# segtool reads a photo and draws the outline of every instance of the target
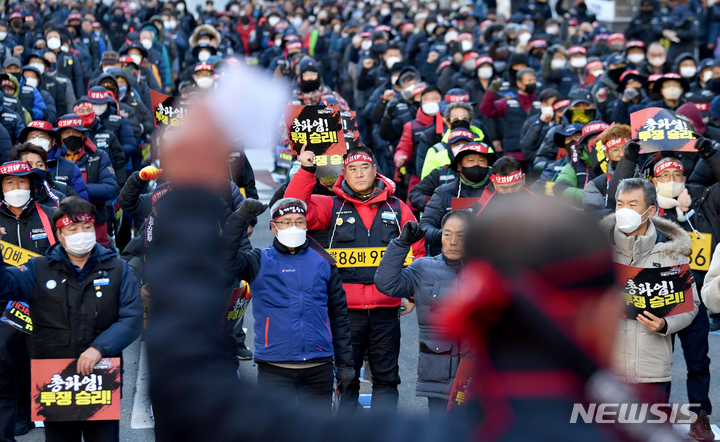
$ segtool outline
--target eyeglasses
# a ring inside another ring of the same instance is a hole
[[[460,122],[469,122],[469,119],[452,119],[451,122],[452,123],[454,124]]]
[[[623,148],[617,147],[613,148],[611,148],[608,152],[613,154],[616,155],[623,151]]]
[[[283,230],[289,228],[293,226],[297,227],[301,229],[305,229],[307,225],[307,224],[306,220],[301,220],[293,222],[285,220],[281,221],[276,221],[275,224],[280,230]]]
[[[675,172],[671,173],[665,172],[667,173],[662,173],[656,177],[657,180],[661,182],[668,182],[672,178],[673,181],[678,182],[683,182],[684,178],[684,175],[680,172]]]
[[[41,139],[50,140],[50,136],[46,135],[42,135],[28,136],[26,140],[27,141],[31,141],[37,139]]]

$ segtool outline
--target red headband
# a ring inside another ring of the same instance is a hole
[[[92,109],[93,107],[92,103],[88,102],[84,102],[79,104],[78,104],[73,107],[73,113],[76,113],[77,110],[82,109]]]
[[[75,216],[75,220],[71,220],[67,215],[59,219],[55,224],[55,228],[63,228],[75,223],[92,222],[94,223],[96,221],[92,215],[85,213]]]
[[[16,163],[7,164],[0,167],[0,175],[4,175],[13,173],[22,172],[31,172],[31,169],[27,162],[14,162]]]
[[[515,173],[510,175],[504,176],[493,175],[489,178],[497,185],[507,185],[516,183],[520,181],[524,176],[524,175],[521,169]]]
[[[597,60],[587,64],[585,68],[588,71],[590,71],[596,68],[603,68],[603,65],[601,61]]]
[[[90,91],[89,90],[88,95],[90,99],[105,99],[109,96],[107,91],[102,92],[100,91]]]
[[[560,109],[561,108],[566,107],[570,105],[570,100],[568,99],[564,100],[560,100],[556,101],[553,105],[553,111],[556,111]]]
[[[695,107],[700,111],[709,111],[710,109],[710,104],[709,102],[706,102],[702,103],[694,103]]]
[[[620,144],[624,145],[628,143],[630,139],[624,138],[616,138],[609,140],[605,145],[605,149],[608,150],[613,147]]]
[[[608,128],[610,126],[606,123],[602,122],[598,123],[589,124],[583,127],[582,133],[582,137],[584,137],[589,134],[597,132],[602,131]]]
[[[70,119],[65,119],[57,121],[58,127],[58,128],[73,127],[79,127],[83,126],[82,120],[81,119],[77,119],[69,118]]]
[[[468,102],[469,100],[469,94],[465,93],[465,94],[452,95],[446,94],[444,98],[444,99],[447,103],[462,102]]]
[[[586,53],[587,55],[587,50],[583,47],[579,46],[575,46],[568,49],[568,55],[581,54],[585,55]]]
[[[347,157],[344,162],[344,166],[346,167],[351,163],[360,161],[369,163],[374,164],[373,158],[366,154],[362,153],[358,153]]]
[[[671,160],[657,165],[654,170],[654,176],[658,176],[663,170],[670,168],[674,168],[678,169],[682,172],[684,173],[684,167],[681,162],[675,160]]]

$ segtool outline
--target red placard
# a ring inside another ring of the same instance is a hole
[[[478,202],[480,198],[453,198],[451,201],[451,210],[461,210],[468,209],[472,210],[472,209]]]
[[[312,151],[316,155],[330,155],[345,154],[347,149],[344,137],[343,126],[340,105],[286,105],[285,110],[285,122],[288,130],[289,146],[295,154],[299,154],[303,145],[307,144],[307,149]]]
[[[689,264],[669,267],[655,268],[642,268],[616,264],[622,294],[626,304],[625,315],[628,319],[636,319],[637,315],[644,311],[648,311],[658,317],[666,317],[688,312],[694,311],[693,288],[694,279]]]
[[[71,421],[120,420],[121,373],[120,358],[102,358],[91,375],[83,376],[77,372],[77,359],[32,359],[31,364],[32,408],[32,421]]]

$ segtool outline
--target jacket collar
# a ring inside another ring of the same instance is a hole
[[[310,239],[308,237],[304,244],[298,247],[293,251],[290,251],[287,247],[283,245],[278,241],[277,236],[273,240],[273,247],[279,252],[284,254],[297,255],[303,252],[309,247],[309,243]]]
[[[48,260],[61,263],[69,260],[67,253],[60,242],[58,241],[47,250],[46,255]],[[115,252],[100,244],[96,243],[93,253],[98,261],[102,263],[108,261],[117,256]]]
[[[603,219],[601,225],[608,233],[611,242],[616,252],[628,257],[634,258],[633,252],[637,252],[640,257],[654,252],[663,253],[672,256],[681,254],[686,256],[691,253],[692,241],[689,235],[676,223],[657,216],[650,219],[648,229],[645,235],[636,237],[629,237],[617,229],[614,212]]]
[[[336,182],[333,189],[335,195],[346,200],[347,201],[356,204],[370,204],[385,201],[393,195],[395,190],[395,183],[378,173],[375,180],[375,186],[371,197],[363,201],[347,184],[342,173]]]

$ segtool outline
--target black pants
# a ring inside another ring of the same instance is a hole
[[[689,403],[700,404],[700,407],[692,407],[691,411],[698,413],[703,409],[709,416],[712,412],[712,405],[709,398],[710,380],[710,365],[708,336],[709,332],[709,321],[705,305],[701,302],[696,316],[690,325],[677,333],[681,343],[687,367],[686,389]]]
[[[443,416],[446,414],[449,400],[445,399],[432,397],[428,397],[428,407],[430,416]]]
[[[398,361],[400,349],[400,341],[401,335],[400,322],[397,314],[398,308],[378,308],[366,310],[354,309],[347,309],[350,322],[355,374],[353,381],[348,385],[347,390],[342,396],[340,407],[342,411],[352,413],[356,411],[360,387],[359,378],[365,355],[367,351],[373,384],[371,408],[374,411],[393,411],[397,409],[398,397],[398,391],[397,386],[400,382]]]
[[[45,432],[46,442],[81,442],[84,438],[84,442],[119,442],[119,421],[85,421],[83,422],[45,422]]]
[[[312,408],[329,413],[331,408],[333,385],[335,377],[332,363],[325,363],[316,367],[300,369],[285,368],[262,362],[258,362],[258,371],[257,384],[258,388],[281,395],[298,404],[304,409]]]
[[[18,406],[22,406],[21,417],[29,417],[30,391],[30,379],[29,374],[30,368],[29,357],[27,349],[27,335],[20,331],[15,329],[8,325],[0,323],[0,343],[3,347],[3,358],[0,362],[0,440],[14,440],[15,424],[18,416],[17,412]]]

